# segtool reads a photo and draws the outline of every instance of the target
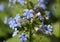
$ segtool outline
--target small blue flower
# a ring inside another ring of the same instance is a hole
[[[13,31],[12,37],[16,36],[19,31],[17,29],[14,33]]]
[[[52,32],[51,26],[49,25],[44,25],[44,30],[46,34],[48,34]]]
[[[45,19],[40,15],[39,14],[39,19],[42,21]]]
[[[28,35],[23,33],[19,36],[20,40],[21,41],[27,41]]]
[[[8,23],[10,27],[10,28],[14,29],[15,28],[14,23],[15,25],[15,21],[14,20],[10,20]]]
[[[17,21],[16,22],[20,21],[18,20],[21,19],[20,15],[18,14],[20,13],[16,14],[15,18],[13,18]]]
[[[18,1],[23,7],[25,4],[24,0],[18,0]]]
[[[10,28],[12,28],[14,30],[15,27],[21,27],[21,24],[18,22],[20,18],[20,15],[18,13],[15,18],[10,17],[8,24],[9,24]]]
[[[23,16],[27,16],[27,15],[29,11],[30,10],[26,9],[24,10],[25,14],[24,12]]]
[[[44,25],[44,30],[48,30],[47,27],[47,25]]]
[[[44,12],[46,13],[46,17],[50,18],[50,11],[49,11]]]
[[[3,4],[0,4],[0,11],[4,11],[4,7],[5,8]]]
[[[51,25],[48,25],[47,27],[48,31],[52,32],[52,30]]]
[[[24,14],[22,15],[24,16],[28,19],[31,19],[29,18],[33,17],[33,10],[32,9],[30,10],[26,9]]]

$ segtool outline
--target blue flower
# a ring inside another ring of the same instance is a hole
[[[48,30],[47,27],[47,25],[42,26],[44,27],[44,30]]]
[[[47,27],[48,31],[52,32],[52,30],[51,25],[48,25]]]
[[[23,7],[25,4],[24,0],[18,0],[18,1]]]
[[[18,27],[16,26],[21,27],[21,24],[19,23],[15,23],[14,26],[16,27]]]
[[[52,32],[51,25],[44,25],[44,30],[46,34],[48,34]]]
[[[20,13],[16,14],[17,15],[13,18],[17,21],[16,22],[20,21],[18,20],[21,19],[20,15],[18,14]]]
[[[47,35],[49,33],[47,27],[47,25],[42,26],[44,27],[44,31]]]
[[[26,9],[24,14],[22,15],[24,16],[28,19],[31,19],[29,18],[33,17],[33,10],[32,9],[30,10]]]
[[[10,27],[10,28],[14,29],[15,28],[14,23],[15,25],[15,21],[14,20],[10,20],[8,23]]]
[[[10,17],[8,24],[9,24],[10,28],[12,28],[14,30],[15,27],[21,27],[21,24],[18,22],[20,18],[20,15],[18,13],[15,18]]]
[[[29,11],[30,10],[26,9],[24,10],[25,14],[24,12],[23,16],[27,16],[27,15]]]
[[[39,19],[42,21],[45,19],[40,15],[39,14]]]
[[[16,36],[19,31],[17,30],[16,29],[14,33],[13,31],[12,37]]]
[[[45,14],[46,12],[46,17],[49,18],[50,18],[50,11],[46,11]]]
[[[0,4],[0,11],[4,11],[4,7],[5,8],[3,4]]]
[[[19,36],[20,40],[21,41],[27,41],[28,35],[23,33]]]

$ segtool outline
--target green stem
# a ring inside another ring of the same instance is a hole
[[[28,42],[32,42],[32,23],[30,21],[30,41]]]

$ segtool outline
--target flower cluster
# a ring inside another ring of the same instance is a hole
[[[50,34],[49,33],[51,34],[52,30],[52,26],[50,25],[44,25],[44,30],[46,34]]]
[[[18,14],[16,14],[16,17],[12,18],[11,16],[9,19],[6,17],[5,16],[4,24],[9,24],[9,27],[13,29],[15,29],[15,27],[21,27],[21,26],[20,22],[18,22],[20,19],[20,15]]]
[[[28,35],[24,33],[23,33],[19,36],[20,40],[21,41],[27,41]]]
[[[44,34],[48,34],[52,35],[53,27],[54,26],[48,25],[40,25],[40,26],[35,28],[35,30],[36,32],[43,31],[46,33]]]
[[[46,21],[49,21],[51,16],[51,11],[47,10],[49,9],[46,10],[46,6],[47,8],[46,4],[48,4],[48,2],[44,0],[38,0],[39,3],[38,6],[34,7],[34,10],[36,14],[37,12],[37,15],[42,22],[43,24],[42,23],[38,29],[38,27],[34,29],[37,31],[35,32],[40,31],[44,31],[46,35],[47,34],[52,34],[52,30],[53,32],[52,27],[53,29],[52,25],[47,24],[49,25],[43,23]],[[40,9],[45,10],[45,12],[44,10],[45,14],[41,13],[40,10]],[[36,11],[36,10],[37,10],[38,11]],[[42,16],[42,14],[43,14],[43,15]],[[45,16],[44,17],[44,15],[45,15]],[[52,23],[52,22],[51,21],[51,23]]]
[[[39,7],[45,10],[46,8],[46,4],[45,6],[46,2],[45,0],[38,0],[39,4],[38,6],[41,6]]]
[[[22,15],[24,16],[28,19],[31,19],[29,18],[33,17],[33,10],[31,8],[30,10],[26,9],[24,11],[26,12]]]
[[[31,26],[31,28],[29,29],[34,28],[35,25],[34,22],[37,22],[37,17],[39,22],[42,22],[42,24],[39,24],[40,26],[37,27],[37,28],[34,29],[36,30],[37,33],[39,30],[45,32],[45,34],[49,34],[52,35],[52,32],[53,31],[52,28],[53,28],[52,25],[49,24],[48,25],[44,23],[46,20],[48,21],[48,20],[50,20],[50,17],[51,17],[51,12],[47,8],[46,4],[48,3],[45,0],[38,0],[39,4],[38,4],[39,5],[33,8],[33,9],[26,9],[24,10],[24,14],[22,15],[22,17],[20,16],[19,12],[18,14],[16,14],[16,16],[14,18],[11,17],[9,19],[6,16],[4,20],[4,24],[8,24],[10,28],[11,28],[16,31],[15,32],[14,31],[12,36],[14,37],[19,31],[17,30],[17,27],[22,27],[22,24],[25,24],[26,23],[27,25],[29,25],[28,29]],[[28,37],[28,35],[24,33],[21,34],[19,37],[20,38],[20,41],[26,41]],[[25,4],[24,0],[18,0],[18,1],[23,7]],[[14,5],[16,3],[16,0],[13,0]],[[11,0],[9,1],[9,7],[11,5],[10,3],[11,3]],[[41,12],[40,10],[44,11],[44,13]],[[33,24],[34,26],[31,26]],[[36,24],[37,25],[37,23]],[[25,26],[27,26],[25,25]],[[23,27],[24,28],[24,26]],[[25,20],[26,20],[26,21]],[[35,21],[36,20],[36,21]],[[39,27],[39,28],[38,28]]]

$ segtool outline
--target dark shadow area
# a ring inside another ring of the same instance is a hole
[[[0,2],[8,2],[10,0],[0,0]]]
[[[0,38],[0,42],[4,42],[3,41],[11,38],[12,36],[13,35],[9,33],[5,36],[1,36]]]
[[[7,40],[3,37],[0,37],[0,42],[3,42],[3,40]]]
[[[3,42],[1,41],[6,40],[12,37],[13,30],[9,28],[9,26],[5,24],[0,20],[0,29],[2,29],[3,33],[7,34],[3,36],[2,35],[4,34],[0,35],[0,42]]]
[[[52,23],[54,23],[58,21],[59,21],[59,17],[57,17],[52,14],[51,15],[50,19]]]

